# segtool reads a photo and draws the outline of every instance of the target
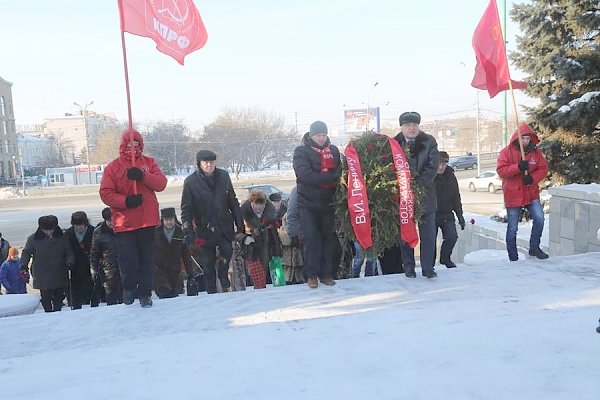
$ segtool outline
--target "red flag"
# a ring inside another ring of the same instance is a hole
[[[474,33],[472,44],[475,51],[477,62],[475,70],[475,75],[472,81],[471,85],[476,88],[488,91],[490,98],[495,97],[498,93],[509,89],[509,79],[514,89],[524,89],[527,85],[525,82],[510,80],[510,76],[500,21],[497,9],[496,0],[491,0]]]
[[[151,38],[157,44],[156,48],[161,52],[170,56],[183,65],[185,56],[194,51],[203,47],[207,40],[207,33],[205,27],[198,11],[192,0],[119,0],[121,31]]]

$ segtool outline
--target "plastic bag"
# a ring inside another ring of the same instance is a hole
[[[273,286],[286,286],[285,273],[282,263],[281,257],[275,256],[270,259],[269,265],[269,270]]]

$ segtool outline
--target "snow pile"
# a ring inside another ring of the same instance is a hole
[[[2,187],[4,188],[0,188],[0,199],[20,198],[23,197],[23,193],[18,189],[15,187]]]
[[[0,319],[2,366],[0,381],[3,398],[14,400],[59,399],[155,399],[166,398],[259,399],[474,399],[559,399],[596,400],[600,391],[597,350],[600,337],[595,330],[600,312],[600,252],[544,260],[502,261],[459,265],[456,269],[437,268],[438,279],[409,279],[400,274],[338,281],[338,285],[310,290],[304,284],[240,292],[156,300],[152,308],[142,309],[138,303],[48,314],[41,313]],[[489,254],[472,254],[472,258],[487,259]]]

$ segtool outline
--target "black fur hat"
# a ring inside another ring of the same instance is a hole
[[[77,211],[72,214],[71,219],[71,225],[86,225],[89,223],[87,215],[84,211]]]
[[[43,216],[39,217],[38,222],[39,228],[43,230],[54,230],[58,225],[58,219],[53,215],[46,215],[48,216]]]
[[[175,208],[171,207],[169,208],[165,208],[161,209],[160,214],[161,212],[161,218],[176,218],[176,213]]]

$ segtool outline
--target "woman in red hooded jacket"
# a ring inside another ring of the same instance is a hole
[[[160,224],[158,202],[155,193],[165,190],[167,180],[153,158],[142,155],[143,147],[143,139],[140,133],[134,130],[126,130],[123,134],[119,148],[120,156],[106,166],[100,186],[100,196],[103,202],[111,208],[111,219],[116,238],[118,258],[123,290],[123,303],[132,304],[137,294],[143,308],[152,306],[151,295],[155,262],[154,257],[154,228]],[[135,168],[132,164],[132,157],[135,158]],[[133,190],[136,185],[137,191]]]
[[[497,173],[502,179],[503,192],[508,221],[506,236],[506,245],[510,261],[518,261],[516,238],[521,210],[523,206],[527,207],[533,220],[533,224],[529,244],[529,255],[545,260],[549,256],[541,250],[539,246],[544,224],[544,215],[539,196],[539,183],[545,179],[548,171],[547,163],[541,151],[537,146],[540,141],[534,130],[527,123],[521,123],[512,136],[508,145],[500,151],[497,162]],[[522,159],[519,141],[519,129],[521,136],[521,141],[525,155]]]

